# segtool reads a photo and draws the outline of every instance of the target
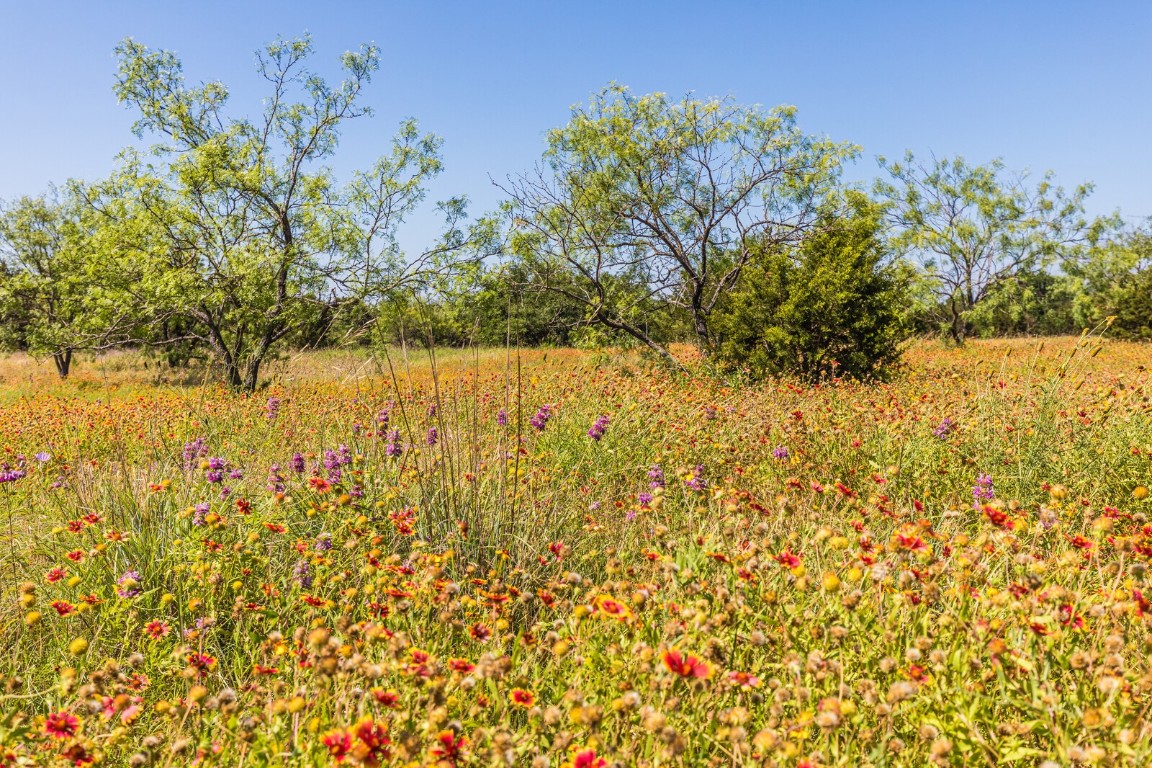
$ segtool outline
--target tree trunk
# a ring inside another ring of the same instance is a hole
[[[262,358],[254,355],[249,361],[242,384],[242,389],[248,393],[252,393],[256,390],[259,379],[259,371],[262,362]]]
[[[54,362],[58,373],[59,378],[64,379],[68,377],[72,360],[72,349],[67,349],[62,351],[58,352],[53,355]]]

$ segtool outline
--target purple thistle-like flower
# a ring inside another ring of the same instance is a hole
[[[192,524],[195,526],[203,526],[205,523],[205,517],[208,513],[210,509],[210,504],[207,502],[203,502],[195,505],[192,520]]]
[[[281,493],[285,491],[285,482],[281,472],[281,467],[274,463],[270,468],[267,488],[270,492],[277,493]]]
[[[377,415],[376,419],[378,426],[378,430],[383,431],[388,426],[390,418],[391,406],[391,405],[381,410]]]
[[[346,445],[341,444],[338,448],[338,460],[341,466],[349,465],[353,463],[353,456],[350,448]]]
[[[140,576],[139,572],[132,570],[124,573],[117,581],[117,594],[122,598],[130,598],[139,595],[142,591],[139,586]]]
[[[658,464],[652,466],[648,472],[647,475],[650,481],[650,487],[653,489],[665,487],[665,477],[662,468]]]
[[[282,400],[278,397],[273,396],[268,398],[266,405],[266,413],[265,415],[267,420],[275,420],[278,416]]]
[[[224,478],[224,473],[221,471],[211,469],[205,472],[205,477],[209,483],[220,483]]]
[[[26,476],[26,472],[21,469],[7,469],[0,471],[0,484],[14,482],[21,479]]]
[[[638,503],[642,506],[647,507],[652,503],[653,499],[653,494],[646,492],[642,492],[637,496]]]
[[[212,470],[223,470],[229,465],[226,459],[219,457],[212,457],[208,459],[208,467]]]
[[[946,438],[951,432],[954,426],[954,422],[949,418],[944,418],[940,423],[933,431],[934,436],[940,439]]]
[[[231,495],[232,491],[230,487],[225,486],[220,489],[219,498],[222,500],[228,499],[226,498]]]
[[[990,474],[980,474],[977,479],[976,484],[972,489],[975,507],[979,508],[984,501],[990,500],[995,497],[995,492],[992,478]]]
[[[243,471],[238,469],[229,472],[228,474],[229,478],[237,480],[243,479]]]
[[[204,438],[200,437],[186,443],[183,448],[183,455],[185,467],[190,469],[195,466],[197,459],[206,455],[208,451],[208,447]]]
[[[326,533],[321,533],[317,538],[314,547],[315,551],[320,552],[325,552],[331,550],[333,546],[332,538],[330,534]]]
[[[505,409],[500,409],[497,414],[496,421],[499,426],[507,426],[508,420],[508,415]]]
[[[431,446],[435,446],[438,441],[438,431],[436,427],[430,427],[427,433],[426,437],[426,441],[427,445]]]
[[[385,447],[385,454],[389,457],[397,457],[402,453],[402,449],[400,445],[400,431],[395,429],[389,431],[387,435],[388,442]]]
[[[340,483],[342,479],[342,470],[338,467],[333,467],[328,470],[327,477],[328,481],[332,483]]]
[[[311,587],[313,582],[313,577],[311,573],[311,565],[306,561],[299,561],[293,569],[293,578],[296,580],[300,587],[306,589]]]
[[[605,435],[609,422],[609,417],[601,414],[587,432],[588,436],[595,441],[601,440]]]
[[[540,407],[537,412],[530,421],[531,425],[538,431],[543,431],[552,415],[552,409],[550,405],[546,404]]]
[[[34,458],[41,463],[46,463],[51,459],[51,455],[48,452],[42,451],[34,454]]]
[[[789,458],[789,449],[785,446],[778,446],[772,451],[773,458],[780,460],[785,460]]]

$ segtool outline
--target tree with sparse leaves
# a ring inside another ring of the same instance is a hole
[[[374,45],[343,54],[344,81],[333,85],[305,66],[313,47],[308,38],[275,41],[257,56],[258,70],[270,87],[263,114],[254,120],[226,114],[228,91],[221,82],[187,86],[177,56],[127,40],[119,46],[118,98],[138,113],[134,132],[160,139],[150,156],[126,150],[116,174],[93,190],[88,200],[97,232],[95,246],[129,301],[147,308],[156,321],[180,317],[183,336],[207,344],[222,363],[227,383],[250,391],[257,387],[262,363],[293,332],[340,308],[382,301],[396,291],[424,284],[482,253],[493,232],[488,222],[467,226],[464,201],[458,198],[439,204],[446,221],[443,234],[433,246],[412,257],[402,251],[396,237],[398,227],[425,196],[426,183],[441,171],[440,138],[419,132],[414,120],[403,123],[387,154],[340,186],[324,163],[335,155],[342,125],[371,112],[359,102],[380,61]]]
[[[645,329],[651,313],[675,309],[685,314],[699,348],[708,355],[714,350],[715,338],[710,320],[723,295],[737,286],[756,248],[800,241],[815,220],[820,199],[836,181],[842,161],[854,154],[855,148],[806,135],[796,125],[794,108],[782,107],[766,111],[725,100],[671,99],[661,93],[639,96],[614,85],[599,93],[587,107],[576,107],[568,124],[550,132],[543,165],[503,186],[512,227],[510,248],[534,275],[536,282],[583,306],[588,321],[631,336],[672,362],[669,350]]]

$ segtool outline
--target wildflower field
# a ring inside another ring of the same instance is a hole
[[[778,382],[749,388],[670,373],[629,355],[553,350],[298,357],[275,368],[272,385],[253,397],[192,382],[170,382],[129,355],[84,364],[67,383],[21,357],[0,362],[0,529],[0,765],[246,765],[804,766],[1147,765],[1152,762],[1151,581],[1152,390],[1146,346],[1084,338],[977,342],[959,350],[919,343],[890,384]]]

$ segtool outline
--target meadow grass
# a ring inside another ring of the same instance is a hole
[[[406,350],[307,353],[276,362],[268,389],[248,397],[211,384],[211,370],[170,371],[132,352],[83,361],[70,381],[55,381],[48,367],[16,355],[0,361],[0,447],[5,465],[0,486],[0,765],[766,765],[789,766],[1145,765],[1152,761],[1148,561],[1152,554],[1147,487],[1152,479],[1152,408],[1144,346],[1088,338],[975,342],[960,350],[922,342],[907,351],[904,370],[889,384],[773,382],[753,387],[669,373],[632,354],[550,350]]]

